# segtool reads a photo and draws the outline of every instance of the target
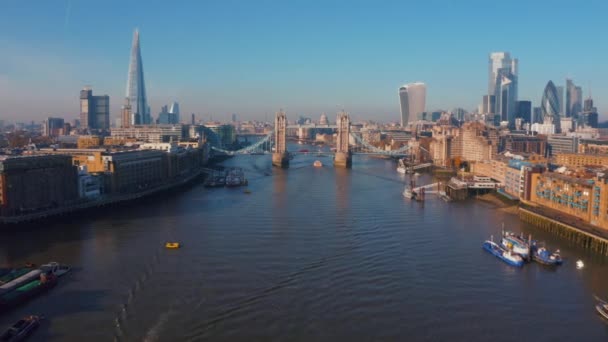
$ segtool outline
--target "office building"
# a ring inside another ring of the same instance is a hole
[[[168,112],[170,116],[169,117],[170,124],[179,124],[180,122],[180,113],[179,106],[178,102],[173,101],[171,104]]]
[[[517,101],[517,105],[516,118],[522,118],[524,122],[528,123],[532,123],[532,105],[531,101]]]
[[[112,138],[117,139],[127,139],[131,138],[140,141],[155,143],[178,141],[184,136],[181,125],[157,125],[155,126],[134,126],[112,129],[111,134]]]
[[[408,125],[408,123],[422,119],[422,114],[425,110],[426,94],[426,85],[423,83],[417,82],[415,83],[407,84],[399,88],[399,92],[401,113],[401,126],[404,127]]]
[[[57,118],[49,117],[44,121],[43,134],[43,135],[48,136],[55,137],[57,136],[66,134],[65,131],[65,126],[64,119],[62,118]]]
[[[98,96],[94,96],[91,88],[85,87],[80,93],[80,126],[82,130],[94,131],[95,130],[108,130],[110,127],[110,119],[109,112],[110,104],[108,95]]]
[[[534,107],[533,110],[532,119],[532,123],[541,123],[543,122],[542,115],[542,111],[541,107]]]
[[[494,111],[496,106],[495,99],[496,99],[494,95],[484,95],[483,98],[482,106],[482,110],[481,114],[494,114]]]
[[[564,93],[564,87],[562,86],[556,86],[557,93],[558,97],[559,109],[559,113],[560,117],[565,117],[565,112]]]
[[[157,124],[179,124],[179,104],[176,102],[172,102],[170,109],[168,105],[162,107],[158,117]]]
[[[571,117],[578,118],[578,114],[582,111],[582,88],[575,85],[571,79],[566,79],[566,117]]]
[[[136,29],[134,33],[130,59],[126,92],[126,96],[129,100],[129,104],[131,107],[131,116],[130,125],[135,125],[150,124],[151,122],[150,111],[147,102],[146,91],[145,87],[143,66],[140,48],[139,31]]]
[[[573,136],[549,135],[547,138],[547,144],[550,151],[550,155],[554,156],[558,154],[570,154],[578,152],[579,137]]]
[[[546,86],[542,96],[541,105],[541,112],[543,123],[552,123],[555,127],[556,132],[559,132],[560,130],[559,101],[556,88],[552,81],[549,81]]]
[[[579,126],[583,128],[598,128],[599,122],[599,116],[596,108],[594,107],[592,98],[588,97],[584,102],[583,110],[580,114],[577,122],[578,122]]]
[[[516,102],[518,98],[518,59],[511,59],[509,52],[495,52],[490,54],[489,59],[489,72],[488,95],[495,95],[495,106],[492,113],[500,115],[501,121],[508,121],[510,126],[514,125],[516,106]]]

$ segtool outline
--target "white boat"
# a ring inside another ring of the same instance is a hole
[[[42,265],[41,265],[40,269],[47,272],[49,271],[51,272],[58,277],[62,276],[70,272],[71,271],[71,267],[67,265],[61,264],[57,262],[50,262],[50,263]]]
[[[409,199],[413,199],[415,198],[415,194],[411,189],[407,188],[405,188],[403,192],[403,196]]]
[[[501,241],[501,245],[517,254],[521,255],[524,259],[529,260],[530,256],[530,247],[529,243],[525,241],[522,237],[517,236],[511,232],[503,232],[503,237]]]
[[[403,159],[399,159],[398,163],[397,172],[403,174],[409,173],[408,170],[408,169],[404,163]]]
[[[323,165],[321,161],[317,160],[313,163],[314,168],[315,167],[322,167]]]
[[[576,263],[577,270],[578,269],[582,269],[584,266],[584,264],[582,260],[578,260]]]

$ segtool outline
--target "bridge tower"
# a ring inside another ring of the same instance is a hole
[[[286,114],[281,110],[276,113],[275,122],[275,129],[274,133],[275,145],[275,151],[272,156],[272,162],[273,166],[284,168],[288,168],[289,164],[289,156],[287,150],[286,142],[287,124]]]
[[[336,151],[335,155],[334,164],[336,167],[340,167],[349,168],[352,166],[352,154],[349,148],[350,126],[350,118],[346,112],[342,111],[343,112],[338,113],[337,120],[337,129],[338,127],[337,138]]]

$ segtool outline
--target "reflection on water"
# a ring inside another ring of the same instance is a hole
[[[28,261],[40,263],[54,260],[74,265],[75,271],[51,292],[0,318],[3,327],[25,314],[42,313],[49,318],[32,340],[162,340],[410,340],[414,341],[463,340],[511,341],[517,339],[545,341],[578,340],[601,341],[608,337],[608,326],[595,314],[593,294],[608,298],[606,259],[528,225],[484,203],[474,201],[446,203],[429,194],[424,205],[404,199],[401,193],[408,179],[396,173],[394,161],[355,156],[352,170],[334,168],[329,158],[324,158],[321,169],[311,166],[317,156],[295,156],[288,170],[271,169],[270,156],[240,156],[227,161],[227,165],[241,166],[246,170],[251,194],[244,194],[242,189],[204,189],[200,184],[184,191],[165,194],[133,204],[26,229],[0,232],[0,266],[18,265]],[[512,268],[483,251],[480,244],[491,235],[499,236],[502,222],[509,229],[531,234],[551,248],[560,248],[567,262],[555,270],[531,263],[522,269]],[[163,248],[167,240],[181,241],[184,248],[171,251]],[[416,182],[424,185],[434,180],[424,173]],[[574,261],[583,259],[587,267],[577,271]]]

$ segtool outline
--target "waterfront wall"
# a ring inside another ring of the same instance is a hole
[[[600,254],[608,256],[608,239],[603,238],[575,227],[523,208],[519,207],[519,216],[523,221],[534,225],[540,228],[559,236],[570,240],[580,245],[585,248],[590,249]]]

